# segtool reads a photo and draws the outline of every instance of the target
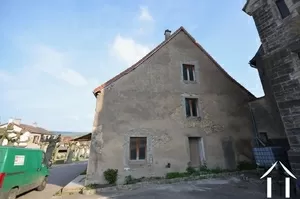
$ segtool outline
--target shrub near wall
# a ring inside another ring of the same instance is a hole
[[[106,181],[110,184],[116,184],[118,175],[118,169],[106,169],[108,170],[104,171],[104,176]]]

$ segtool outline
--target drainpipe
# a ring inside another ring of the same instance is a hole
[[[251,104],[248,104],[251,115],[252,122],[254,129],[254,137],[256,146],[259,146],[259,139],[258,132],[255,119],[252,109],[250,105]]]

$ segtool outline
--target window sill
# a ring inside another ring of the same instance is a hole
[[[129,160],[128,163],[131,164],[137,165],[140,164],[145,164],[148,162],[145,160]]]
[[[200,116],[194,117],[195,116],[191,117],[186,117],[186,120],[193,121],[200,121],[201,119],[201,117]]]
[[[183,83],[188,84],[197,84],[197,81],[193,81],[183,80]]]
[[[128,163],[129,167],[132,168],[138,168],[143,167],[147,165],[147,161],[145,160],[129,160]]]

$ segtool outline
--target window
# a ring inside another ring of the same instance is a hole
[[[197,117],[198,115],[198,99],[192,98],[186,98],[185,101],[186,113],[186,117]]]
[[[276,4],[281,15],[282,19],[283,19],[290,15],[290,12],[285,2],[285,0],[276,0]]]
[[[33,143],[37,144],[39,140],[39,136],[34,136]]]
[[[194,65],[184,64],[182,65],[183,73],[183,80],[188,81],[195,81],[195,67]]]
[[[146,146],[147,138],[145,137],[131,137],[130,140],[130,160],[145,160],[146,158]]]

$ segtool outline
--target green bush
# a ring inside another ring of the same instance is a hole
[[[211,173],[216,173],[214,174],[218,173],[221,173],[222,171],[223,170],[219,167],[217,167],[215,168],[210,170]]]
[[[191,167],[187,167],[186,170],[187,173],[191,175],[196,173],[197,171],[195,168]]]
[[[189,176],[189,173],[185,172],[182,173],[178,172],[170,172],[166,174],[166,179],[180,178]]]
[[[238,164],[237,169],[240,170],[252,170],[257,168],[256,164],[246,161],[240,161]]]
[[[199,168],[199,171],[208,171],[207,165],[205,161]]]
[[[110,184],[115,184],[117,181],[118,173],[118,169],[106,169],[108,170],[104,171],[104,176],[106,181]]]

